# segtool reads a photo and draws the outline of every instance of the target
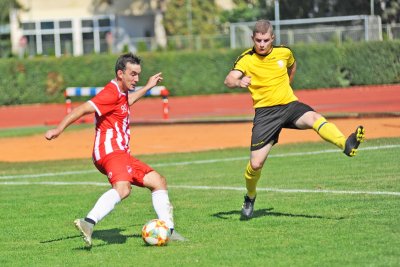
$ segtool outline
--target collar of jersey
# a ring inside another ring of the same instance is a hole
[[[271,51],[268,53],[264,55],[260,54],[256,52],[255,47],[253,47],[252,52],[257,55],[263,57],[265,57],[271,54],[274,48],[274,46],[272,46]]]
[[[117,83],[118,82],[116,82],[113,80],[110,81],[116,86],[119,93],[123,95],[125,95],[125,93],[121,91]]]

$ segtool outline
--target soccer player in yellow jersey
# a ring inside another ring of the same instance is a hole
[[[258,20],[254,28],[252,38],[254,44],[253,48],[244,51],[237,59],[232,70],[228,74],[224,83],[228,88],[248,88],[251,94],[255,111],[251,141],[251,155],[244,174],[245,178],[247,191],[242,208],[242,218],[247,219],[252,217],[256,195],[256,186],[261,174],[262,168],[273,145],[277,143],[282,128],[303,129],[313,129],[325,140],[337,146],[348,156],[354,156],[358,147],[364,138],[364,128],[360,126],[346,139],[342,133],[334,124],[329,122],[320,114],[316,112],[309,106],[298,101],[290,85],[293,80],[296,69],[296,62],[291,50],[284,46],[273,46],[274,36],[272,24],[267,20]]]

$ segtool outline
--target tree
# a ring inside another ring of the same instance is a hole
[[[385,23],[389,23],[391,24],[396,23],[400,23],[400,0],[379,0],[379,5],[381,12],[382,21]]]
[[[307,0],[300,0],[296,1],[288,0],[279,0],[280,6],[280,15],[281,19],[294,19],[301,18],[324,17],[337,16],[360,15],[370,15],[371,11],[371,2],[366,0],[354,0],[350,1],[346,0],[315,0],[311,1]],[[374,0],[373,2],[374,14],[381,16],[383,23],[400,23],[400,0]]]
[[[17,1],[19,0],[0,0],[0,25],[8,24],[9,22],[10,10],[13,9],[21,9],[24,7]]]
[[[273,1],[259,0],[248,0],[244,1],[240,0],[234,0],[235,8],[231,10],[226,10],[222,12],[220,17],[221,23],[230,22],[230,23],[237,22],[251,21],[255,21],[259,19],[267,19],[272,20],[274,15],[274,10]]]
[[[164,25],[168,35],[197,35],[214,34],[218,32],[219,16],[218,17],[219,12],[218,8],[214,0],[207,1],[197,0],[168,0],[164,20]]]

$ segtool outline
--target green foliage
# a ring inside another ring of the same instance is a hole
[[[297,61],[297,72],[293,85],[294,89],[305,89],[339,87],[351,85],[388,84],[400,82],[400,42],[395,41],[348,43],[340,46],[329,44],[315,45],[301,44],[291,47]],[[0,59],[0,105],[35,103],[64,102],[64,91],[66,87],[102,87],[115,76],[114,67],[117,55],[88,55],[79,57],[44,57],[20,60],[16,59]],[[219,50],[209,50],[153,53],[145,52],[139,54],[143,61],[142,73],[139,85],[144,85],[150,75],[162,71],[164,78],[163,85],[167,87],[174,96],[227,93],[233,91],[223,86],[224,79],[233,66],[236,59],[244,49],[223,49]]]
[[[342,65],[344,69],[348,71],[349,79],[351,85],[368,84],[373,84],[396,83],[400,82],[400,42],[379,42],[357,43],[346,44],[341,48],[342,58]]]
[[[8,163],[0,162],[0,208],[2,212],[0,239],[0,266],[116,266],[183,266],[397,266],[400,261],[399,199],[400,183],[398,158],[400,139],[387,139],[369,140],[367,146],[379,149],[361,150],[356,158],[350,159],[340,153],[323,153],[329,145],[324,143],[281,145],[274,148],[258,185],[258,195],[253,220],[240,221],[240,209],[245,191],[244,180],[241,176],[248,157],[248,149],[232,149],[190,153],[141,156],[141,160],[148,163],[168,178],[170,200],[174,206],[174,214],[177,231],[190,241],[184,242],[171,242],[165,247],[146,247],[139,234],[143,224],[156,216],[151,203],[150,191],[134,187],[131,196],[118,204],[110,214],[96,226],[93,235],[93,248],[85,249],[81,238],[71,222],[76,218],[85,216],[100,195],[110,188],[106,178],[96,170],[90,160],[66,160],[41,162]],[[314,154],[302,154],[302,152],[322,152]],[[389,195],[384,192],[398,193]]]
[[[333,44],[319,45],[304,44],[295,46],[292,49],[297,62],[297,70],[293,85],[294,89],[308,89],[325,87],[326,88],[339,86],[340,68],[341,63],[339,50]]]
[[[363,0],[351,0],[353,1],[343,0],[325,1],[319,0],[315,1],[303,0],[291,1],[293,0],[279,0],[280,14],[280,19],[287,19],[313,18],[322,17],[342,16],[357,15],[371,15],[371,1]],[[374,0],[372,3],[374,10],[374,14],[381,17],[383,23],[396,23],[400,22],[400,5],[398,0]]]
[[[274,9],[273,5],[267,6],[266,1],[264,0],[248,0],[244,1],[242,0],[234,1],[236,6],[230,10],[226,10],[222,11],[220,15],[220,19],[221,23],[229,22],[231,23],[238,22],[242,22],[255,21],[259,19],[267,19],[265,18],[273,19]]]
[[[173,95],[214,94],[227,92],[230,90],[224,87],[223,81],[230,69],[229,62],[237,56],[228,50],[215,51],[184,52],[179,53],[173,52],[167,52],[162,54],[156,55],[150,53],[142,55],[143,61],[142,76],[147,77],[162,70],[164,78],[163,84],[168,88]],[[145,83],[145,77],[140,81]]]
[[[10,10],[11,8],[18,9],[25,9],[25,7],[24,6],[20,4],[18,0],[0,0],[0,25],[9,23]]]
[[[168,35],[198,35],[217,34],[217,25],[219,10],[214,0],[210,1],[193,0],[189,1],[181,0],[171,0],[167,2],[167,7],[164,18],[164,26]]]

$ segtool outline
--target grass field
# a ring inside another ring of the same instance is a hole
[[[141,226],[147,221],[155,217],[149,192],[145,189],[134,188],[131,196],[118,205],[112,213],[96,226],[93,246],[90,250],[85,248],[82,240],[72,223],[75,218],[84,217],[99,196],[109,188],[105,178],[94,169],[90,160],[71,160],[30,163],[0,163],[0,228],[0,266],[400,266],[400,139],[368,140],[355,158],[348,158],[327,143],[319,143],[276,146],[263,172],[260,182],[254,218],[248,221],[240,221],[240,210],[245,190],[242,175],[248,154],[247,149],[234,149],[192,153],[147,156],[139,157],[168,178],[170,198],[174,206],[176,229],[190,241],[172,242],[165,247],[146,247],[140,237]]]

